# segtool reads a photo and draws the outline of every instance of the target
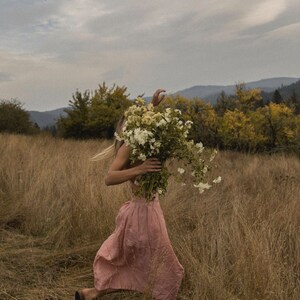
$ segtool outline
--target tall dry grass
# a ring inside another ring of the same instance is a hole
[[[217,165],[211,175],[211,179],[221,174],[222,180],[220,184],[202,194],[180,186],[171,179],[167,195],[160,200],[165,217],[170,238],[175,251],[186,271],[178,299],[296,299],[300,299],[300,242],[299,238],[300,222],[300,160],[294,156],[280,155],[252,155],[223,151],[218,153],[214,161]],[[44,137],[31,137],[0,134],[0,299],[72,299],[75,289],[93,286],[92,263],[97,250],[114,229],[116,215],[121,204],[130,198],[130,189],[127,183],[116,186],[105,187],[103,180],[111,160],[102,163],[89,161],[90,157],[108,145],[110,141],[67,141]],[[142,299],[142,295],[119,293],[102,299]]]

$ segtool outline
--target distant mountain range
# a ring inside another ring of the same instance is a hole
[[[54,110],[41,112],[39,111],[29,111],[30,116],[32,121],[38,124],[40,128],[45,128],[43,127],[51,126],[55,125],[57,119],[61,116],[65,116],[66,114],[67,113],[63,110],[67,108],[68,107],[62,107],[64,108],[59,108]]]
[[[176,92],[175,95],[179,94],[180,95],[187,98],[201,98],[209,102],[213,105],[216,103],[217,99],[223,90],[227,95],[231,95],[235,93],[235,85],[229,85],[225,86],[219,85],[209,85],[203,86],[199,85],[201,86],[196,86]],[[284,86],[288,86],[298,81],[300,78],[281,77],[279,78],[274,78],[264,79],[257,81],[249,82],[245,83],[247,89],[260,88],[263,92],[268,93],[272,92],[277,89],[283,88]]]
[[[287,99],[288,98],[295,92],[299,100],[300,92],[300,80],[297,81],[287,86],[283,86],[280,88],[278,90],[283,99]],[[267,102],[271,100],[272,100],[273,95],[274,91],[267,93],[264,91],[263,90],[262,94],[264,101]]]
[[[293,90],[300,96],[300,78],[288,77],[280,77],[278,78],[272,78],[264,79],[257,81],[249,82],[245,83],[247,89],[260,88],[262,91],[263,98],[266,100],[272,99],[273,92],[278,89],[283,97],[284,98],[288,97],[292,94]],[[235,85],[198,85],[177,92],[172,95],[180,95],[187,98],[200,98],[209,102],[213,105],[215,104],[221,92],[224,91],[228,95],[234,94],[235,90]],[[68,107],[64,107],[53,110],[41,112],[39,111],[29,111],[32,120],[38,124],[40,128],[54,125],[57,119],[61,116],[65,116],[67,112],[63,111]],[[143,97],[147,100],[151,100],[151,97]]]

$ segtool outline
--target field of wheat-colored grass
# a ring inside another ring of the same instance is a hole
[[[166,196],[160,198],[169,234],[174,250],[185,269],[185,274],[177,299],[213,300],[234,299],[281,299],[300,300],[300,159],[294,156],[281,154],[272,155],[244,154],[231,151],[219,151],[214,161],[216,165],[210,176],[214,178],[220,175],[223,181],[201,194],[195,189],[187,189],[171,179]],[[114,230],[116,215],[120,206],[131,197],[128,183],[116,186],[105,186],[104,179],[111,160],[103,162],[90,162],[89,158],[110,144],[110,141],[76,141],[55,139],[45,136],[35,137],[0,134],[0,299],[73,299],[74,291],[86,287],[93,287],[92,263],[96,253],[102,243]],[[104,296],[103,299],[144,299],[141,294],[120,293]]]

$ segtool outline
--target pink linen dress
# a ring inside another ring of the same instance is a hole
[[[153,201],[146,202],[145,198],[132,195],[131,199],[123,204],[119,210],[115,220],[116,226],[114,231],[103,243],[97,253],[93,262],[94,282],[94,286],[96,290],[101,291],[109,289],[118,289],[138,291],[149,295],[158,300],[175,300],[184,274],[184,269],[173,250],[167,231],[163,213],[159,201],[158,194],[156,191],[153,195]],[[133,189],[137,186],[131,181]]]

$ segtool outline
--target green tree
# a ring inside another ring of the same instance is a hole
[[[279,104],[283,102],[283,99],[278,89],[277,88],[273,94],[272,101],[272,102],[278,104]]]
[[[160,110],[162,110],[166,107],[170,107],[175,109],[179,109],[182,113],[182,117],[184,121],[191,120],[193,124],[189,134],[188,138],[192,139],[196,142],[202,142],[208,146],[215,146],[217,143],[217,126],[218,124],[217,119],[217,115],[214,109],[211,104],[200,98],[194,98],[191,100],[179,95],[174,96],[167,96],[159,107]]]
[[[114,134],[116,124],[123,113],[132,103],[129,99],[126,93],[127,88],[114,85],[110,89],[103,81],[103,85],[99,85],[98,89],[92,92],[86,90],[84,93],[78,91],[71,97],[74,99],[69,101],[70,108],[66,109],[67,115],[66,117],[61,117],[57,123],[58,131],[59,135],[68,138],[76,138],[80,139],[93,138],[112,138]]]
[[[83,94],[77,90],[72,96],[73,100],[69,100],[70,108],[64,110],[68,115],[65,117],[60,117],[57,122],[57,126],[59,135],[68,138],[85,138],[88,134],[88,130],[87,126],[88,120],[88,114],[90,102],[90,92],[86,90]]]
[[[294,88],[293,91],[291,95],[286,101],[286,105],[293,110],[296,115],[300,114],[300,98],[298,97],[296,92]]]
[[[126,94],[127,88],[123,86],[123,87],[116,86],[115,84],[110,88],[106,86],[105,82],[101,85],[99,85],[98,89],[94,91],[94,93],[91,99],[91,103],[89,111],[88,126],[90,137],[102,137],[109,138],[113,137],[116,125],[123,113],[132,103],[129,99],[129,94]]]
[[[5,132],[23,134],[28,134],[37,133],[39,130],[38,126],[37,126],[31,121],[29,113],[22,107],[23,105],[21,102],[15,99],[9,100],[0,100],[0,132]]]
[[[195,99],[191,101],[191,107],[190,118],[193,122],[193,125],[191,129],[191,138],[196,142],[200,142],[200,141],[204,143],[208,146],[214,146],[217,144],[218,124],[218,120],[217,122],[218,117],[216,112],[211,104],[203,100]]]
[[[227,109],[233,111],[237,106],[236,99],[232,96],[227,96],[225,92],[223,91],[222,91],[217,99],[216,103],[214,106],[214,108],[218,116],[223,116]]]

